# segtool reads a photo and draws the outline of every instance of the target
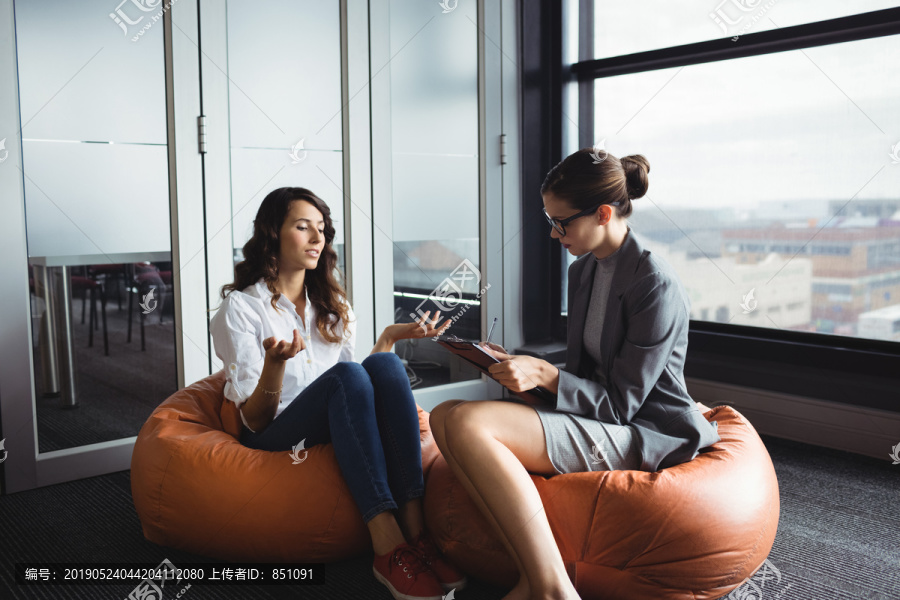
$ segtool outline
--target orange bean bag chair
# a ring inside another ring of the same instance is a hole
[[[711,410],[701,406],[708,421],[717,421],[721,441],[700,453],[693,461],[651,473],[640,471],[608,471],[532,477],[541,496],[549,522],[571,578],[583,599],[658,600],[662,599],[699,600],[718,598],[732,591],[763,564],[774,542],[780,511],[778,484],[770,456],[752,425],[734,409],[724,405]],[[472,576],[511,588],[517,580],[516,566],[497,537],[441,456],[433,464],[426,483],[425,516],[431,532],[447,557]]]
[[[285,562],[326,562],[344,559],[371,550],[369,533],[341,473],[331,444],[317,445],[298,455],[302,461],[295,465],[290,452],[271,452],[246,448],[237,440],[242,426],[236,405],[224,398],[225,373],[224,369],[173,394],[155,409],[140,431],[134,447],[131,465],[132,497],[146,538],[157,544],[228,561]],[[418,408],[425,473],[439,454],[428,423],[428,413]]]

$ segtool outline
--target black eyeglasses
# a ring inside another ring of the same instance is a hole
[[[614,206],[618,206],[620,201],[610,202],[611,203],[603,202],[598,204],[590,208],[584,210],[564,219],[555,219],[549,216],[545,208],[541,209],[551,227],[563,237],[566,235],[565,225],[578,218],[592,214],[602,205],[607,204]]]

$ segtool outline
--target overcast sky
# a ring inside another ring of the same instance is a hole
[[[642,152],[651,161],[650,197],[661,206],[753,206],[763,201],[806,199],[859,199],[900,197],[900,164],[892,164],[891,151],[900,138],[900,35],[809,49],[597,80],[595,141],[606,139],[605,148],[616,156]],[[743,13],[733,3],[669,0],[664,3],[643,0],[628,2],[597,3],[597,56],[619,54],[720,37],[721,31],[709,15],[718,9],[732,20],[750,14],[728,31],[733,35],[767,5],[771,6],[747,33],[846,15],[898,5],[890,2],[821,0],[787,0],[760,2],[756,10]]]

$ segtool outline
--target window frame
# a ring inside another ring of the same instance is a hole
[[[563,157],[563,88],[570,83],[577,83],[578,104],[579,148],[592,145],[594,81],[601,78],[747,57],[900,34],[900,7],[892,8],[767,31],[743,34],[735,43],[729,37],[620,56],[593,59],[593,0],[569,0],[579,11],[579,61],[568,68],[563,64],[564,7],[553,0],[520,0],[522,47],[522,237],[523,275],[530,284],[522,290],[525,346],[552,343],[565,347],[567,319],[560,314],[562,295],[562,258],[560,246],[549,237],[548,226],[535,202],[544,174]],[[691,320],[685,376],[891,411],[900,413],[900,343],[895,342]]]

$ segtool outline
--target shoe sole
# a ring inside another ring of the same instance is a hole
[[[378,570],[373,567],[373,572],[377,580],[385,586],[396,600],[443,600],[442,595],[430,596],[413,596],[400,593]]]

